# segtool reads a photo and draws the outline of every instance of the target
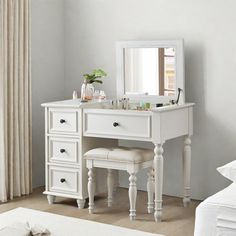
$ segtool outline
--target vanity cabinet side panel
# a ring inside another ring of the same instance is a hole
[[[81,195],[82,195],[84,199],[88,197],[87,188],[88,176],[88,172],[86,166],[86,162],[83,156],[85,152],[86,141],[83,136],[83,109],[80,109],[78,124],[80,129],[80,134],[79,151],[80,169],[81,167],[80,177]]]
[[[49,190],[48,181],[48,167],[47,162],[48,164],[48,135],[47,137],[48,131],[48,107],[45,107],[45,190],[47,191]]]
[[[187,135],[189,132],[189,109],[187,108],[182,108],[184,109],[180,109],[169,111],[161,112],[161,138],[165,140],[166,140],[178,137],[183,135]]]
[[[152,141],[154,144],[158,144],[166,142],[164,141],[166,140],[162,140],[161,135],[161,114],[158,112],[153,112],[152,115],[152,123],[151,127],[152,133]]]
[[[189,136],[192,136],[193,134],[193,107],[189,107],[188,112],[188,130],[189,128],[188,132]]]

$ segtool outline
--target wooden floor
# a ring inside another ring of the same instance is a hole
[[[119,188],[114,199],[114,207],[108,209],[106,206],[106,195],[99,195],[95,200],[96,209],[94,215],[89,215],[87,209],[78,210],[75,200],[58,198],[55,204],[49,206],[45,195],[42,194],[44,188],[37,188],[30,196],[19,198],[4,204],[0,204],[0,212],[4,212],[17,207],[24,207],[49,212],[67,216],[75,217],[113,225],[120,226],[153,233],[163,234],[167,236],[193,236],[195,209],[199,203],[198,201],[192,201],[189,208],[184,208],[182,205],[182,199],[173,197],[164,196],[163,213],[163,222],[159,223],[155,223],[152,214],[147,214],[146,207],[147,197],[145,192],[139,191],[137,201],[137,220],[132,222],[129,220],[128,213],[129,205],[128,200],[127,189]]]

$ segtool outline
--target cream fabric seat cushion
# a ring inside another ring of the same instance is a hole
[[[116,148],[97,148],[90,150],[83,155],[87,159],[95,159],[106,160],[133,163],[139,163],[151,160],[154,158],[154,153],[153,151],[149,149],[136,148],[114,147]]]

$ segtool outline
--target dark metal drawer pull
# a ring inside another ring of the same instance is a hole
[[[67,151],[64,149],[60,149],[61,154],[62,153],[65,153]]]
[[[64,119],[60,119],[60,123],[62,124],[66,122]]]
[[[113,124],[114,128],[115,127],[119,126],[119,123],[115,122]]]
[[[62,183],[66,182],[66,179],[62,178],[60,180],[61,184]]]

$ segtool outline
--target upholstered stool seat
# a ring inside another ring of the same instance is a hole
[[[149,168],[147,185],[148,197],[148,212],[152,214],[154,204],[153,200],[154,188],[153,162],[154,155],[153,151],[148,149],[136,148],[115,147],[113,148],[97,148],[90,150],[84,154],[86,161],[86,165],[89,170],[88,175],[89,176],[88,181],[89,207],[89,212],[93,214],[94,206],[94,173],[93,168],[107,168],[108,170],[107,180],[108,192],[108,206],[110,207],[112,204],[114,181],[113,170],[123,170],[127,171],[130,175],[129,180],[129,190],[130,212],[130,218],[131,220],[135,219],[136,213],[136,208],[135,210],[137,192],[136,179],[136,175],[140,169]]]
[[[89,151],[84,154],[87,160],[88,159],[98,158],[96,159],[115,161],[123,162],[128,163],[126,162],[133,163],[140,163],[146,161],[153,160],[154,155],[153,150],[137,148],[131,148],[133,149],[127,148],[121,148],[117,147],[119,148],[96,148]]]

